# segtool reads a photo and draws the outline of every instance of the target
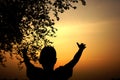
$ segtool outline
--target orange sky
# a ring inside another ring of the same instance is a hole
[[[63,63],[60,64],[64,64],[63,62],[69,61],[74,55],[78,49],[76,45],[76,42],[83,42],[85,43],[87,47],[83,53],[81,59],[75,67],[74,70],[74,76],[70,79],[73,80],[110,80],[110,79],[119,77],[120,78],[120,53],[120,7],[119,5],[120,1],[118,0],[87,0],[87,6],[79,6],[77,10],[71,10],[63,14],[61,14],[61,19],[60,21],[56,23],[57,28],[58,28],[57,36],[54,43],[56,49],[58,53],[58,61]]]
[[[60,15],[60,21],[56,22],[55,27],[59,29],[58,30],[56,34],[57,36],[56,38],[52,39],[54,42],[54,44],[53,44],[57,52],[57,59],[58,59],[57,63],[55,67],[57,67],[61,65],[63,65],[72,59],[74,55],[77,51],[78,49],[76,43],[77,42],[81,43],[81,42],[85,43],[87,48],[85,49],[81,58],[77,65],[76,65],[74,69],[73,76],[71,79],[72,80],[112,80],[110,79],[119,77],[120,78],[120,32],[120,5],[119,7],[120,0],[85,0],[87,1],[87,5],[85,6],[78,4],[79,5],[77,9],[75,10],[66,11],[65,13],[61,14]],[[15,77],[25,75],[25,69],[21,72],[19,72],[19,75],[16,71],[15,73],[13,72],[11,72],[17,76]],[[10,68],[8,69],[8,73],[11,67],[13,70],[14,71],[14,64],[10,63]],[[7,72],[7,68],[6,70],[1,71],[3,72]]]

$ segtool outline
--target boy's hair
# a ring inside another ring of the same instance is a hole
[[[45,64],[48,63],[46,64],[51,63],[52,65],[52,62],[53,64],[56,59],[56,49],[55,51],[54,47],[50,46],[48,46],[44,47],[41,51],[40,58],[39,57],[39,61],[41,64]]]

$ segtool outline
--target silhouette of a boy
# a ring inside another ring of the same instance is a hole
[[[77,52],[71,61],[63,66],[61,66],[54,70],[55,69],[53,69],[57,59],[56,56],[56,52],[54,48],[50,46],[47,46],[42,49],[41,54],[39,60],[40,64],[42,65],[43,69],[38,67],[36,67],[32,64],[31,64],[29,59],[26,54],[27,53],[27,49],[23,49],[22,53],[23,52],[24,61],[27,69],[27,76],[29,79],[30,80],[67,80],[72,76],[73,68],[79,60],[82,53],[85,48],[85,44],[82,43],[80,44],[77,43],[77,44],[79,48],[78,52]]]

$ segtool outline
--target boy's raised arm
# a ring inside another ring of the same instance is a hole
[[[27,55],[27,48],[26,48],[22,50],[24,61],[27,68],[35,67],[30,63],[30,61]]]
[[[80,43],[82,44],[77,43],[77,45],[79,49],[78,51],[70,62],[65,65],[65,67],[72,68],[74,67],[79,60],[81,56],[83,51],[86,47],[84,43]]]

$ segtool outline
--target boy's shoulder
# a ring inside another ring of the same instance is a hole
[[[55,69],[55,75],[58,79],[62,80],[66,80],[70,78],[72,76],[73,70],[73,69],[68,68],[64,66],[61,66]]]

